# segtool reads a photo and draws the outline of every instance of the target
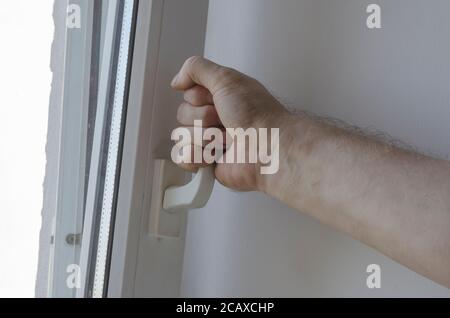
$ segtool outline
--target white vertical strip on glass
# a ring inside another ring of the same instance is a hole
[[[101,214],[97,251],[93,289],[93,298],[99,298],[103,297],[106,269],[106,265],[109,245],[111,220],[112,214],[117,167],[121,134],[121,126],[123,113],[125,89],[126,85],[130,46],[134,6],[134,0],[124,0],[124,6],[123,17],[117,68],[116,80],[113,104],[113,109],[111,123],[107,163]]]

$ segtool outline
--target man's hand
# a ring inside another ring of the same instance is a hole
[[[203,120],[203,127],[232,128],[279,128],[281,124],[289,115],[278,101],[257,81],[235,70],[218,65],[201,57],[192,57],[187,60],[180,71],[175,77],[172,83],[173,88],[184,92],[184,98],[185,102],[180,105],[178,111],[178,120],[181,125],[192,128],[195,120]],[[216,179],[227,187],[243,191],[262,190],[259,164],[236,164],[226,163],[216,165]],[[181,164],[184,168],[192,171],[197,169],[202,164]]]

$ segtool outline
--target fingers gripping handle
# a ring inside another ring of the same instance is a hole
[[[163,208],[167,211],[176,211],[190,209],[196,209],[204,207],[210,198],[214,185],[215,179],[214,166],[209,166],[204,168],[199,169],[198,173],[194,177],[189,183],[183,186],[177,186],[169,187],[165,192],[163,202]]]

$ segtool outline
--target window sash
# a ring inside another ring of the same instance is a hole
[[[112,0],[108,2],[104,47],[101,65],[97,113],[94,136],[91,166],[86,204],[85,226],[83,236],[83,246],[81,258],[82,280],[82,287],[78,294],[85,297],[104,297],[107,293],[112,242],[118,187],[119,182],[128,95],[128,91],[136,21],[137,6],[138,0],[126,0],[122,1]]]

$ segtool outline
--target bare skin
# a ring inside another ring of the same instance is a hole
[[[242,191],[260,191],[278,199],[288,205],[354,237],[422,275],[450,288],[450,163],[407,151],[303,115],[292,115],[256,80],[234,70],[220,66],[200,57],[192,57],[186,61],[172,83],[174,89],[184,92],[185,103],[179,107],[178,120],[182,126],[192,126],[195,120],[203,120],[204,126],[224,128],[251,127],[280,128],[280,171],[273,175],[260,175],[259,164],[216,164],[216,179],[227,187]],[[199,165],[183,165],[188,170],[196,170]]]

